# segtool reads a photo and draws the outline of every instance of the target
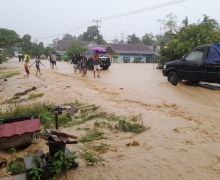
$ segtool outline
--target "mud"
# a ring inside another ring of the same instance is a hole
[[[25,90],[34,86],[37,88],[36,93],[44,93],[44,96],[33,101],[23,102],[23,104],[28,104],[39,102],[49,102],[59,104],[75,101],[77,99],[85,103],[94,104],[101,106],[108,112],[126,116],[141,115],[144,125],[151,128],[151,129],[139,135],[123,134],[110,134],[112,138],[103,141],[117,148],[117,152],[109,151],[101,155],[105,160],[105,166],[101,165],[93,167],[88,167],[81,162],[77,172],[72,171],[67,174],[67,179],[74,179],[83,180],[88,179],[101,180],[106,179],[135,180],[144,179],[157,180],[161,179],[174,180],[187,180],[189,179],[198,180],[202,179],[207,180],[211,179],[216,180],[220,179],[220,91],[211,89],[201,86],[191,86],[184,82],[176,87],[169,84],[166,79],[162,75],[161,71],[153,69],[153,64],[113,64],[108,71],[101,71],[101,78],[94,79],[92,72],[88,72],[88,77],[84,78],[78,74],[74,74],[72,66],[70,64],[62,62],[57,64],[58,69],[50,70],[48,61],[43,61],[47,68],[42,68],[42,77],[35,77],[35,68],[31,69],[31,75],[29,79],[23,79],[23,65],[17,62],[13,61],[3,65],[6,69],[0,71],[19,70],[22,74],[9,78],[7,82],[0,80],[0,101],[2,110],[10,105],[3,103],[8,99],[12,98],[15,93]],[[129,142],[137,141],[139,146],[126,146]],[[67,128],[68,132],[75,134],[75,130],[71,128]],[[74,149],[71,145],[69,148]]]

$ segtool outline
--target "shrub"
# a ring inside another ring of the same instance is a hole
[[[11,173],[13,175],[17,175],[23,173],[25,171],[25,167],[24,162],[22,158],[16,158],[16,159],[11,161],[9,164],[8,169]]]
[[[40,168],[31,168],[28,172],[28,174],[32,180],[40,180],[44,173],[44,170]]]
[[[145,127],[143,125],[135,123],[131,123],[124,120],[119,120],[117,124],[116,123],[115,128],[124,132],[131,132],[136,133],[138,134],[143,132],[144,130],[145,132]]]
[[[61,174],[63,171],[67,171],[68,170],[76,164],[75,160],[76,158],[75,153],[67,153],[66,155],[63,151],[59,151],[55,153],[51,159],[50,158],[48,165],[49,163],[49,169],[51,173],[55,173],[57,175]]]

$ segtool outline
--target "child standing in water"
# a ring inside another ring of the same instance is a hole
[[[87,74],[87,58],[88,57],[84,56],[81,63],[82,73],[82,77],[85,77]]]
[[[25,60],[24,68],[26,73],[24,76],[24,78],[27,77],[28,78],[30,73],[28,64],[28,60]]]
[[[38,72],[41,76],[40,68],[40,64],[44,66],[46,65],[42,64],[40,58],[39,57],[34,61],[35,62],[31,64],[31,67],[34,63],[36,67],[36,77],[38,74]]]

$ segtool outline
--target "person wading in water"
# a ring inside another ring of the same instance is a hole
[[[25,60],[24,68],[26,73],[24,76],[24,78],[27,77],[28,78],[30,74],[28,62],[28,60]]]
[[[40,64],[44,66],[46,65],[42,64],[40,58],[39,57],[34,61],[35,62],[31,64],[31,67],[34,63],[36,66],[36,77],[38,74],[38,72],[41,76],[40,68]]]
[[[96,53],[93,60],[94,72],[93,70],[94,76],[95,79],[96,77],[96,70],[98,74],[97,73],[97,77],[100,77],[100,64],[99,55],[96,51]]]

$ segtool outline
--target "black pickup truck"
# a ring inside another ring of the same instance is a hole
[[[166,63],[164,66],[162,71],[164,76],[167,76],[169,82],[173,85],[177,85],[179,81],[183,80],[187,80],[191,83],[197,83],[200,81],[214,83],[220,83],[220,44],[211,44],[213,45],[208,45],[197,47],[194,49],[180,60],[171,61]]]
[[[99,56],[100,66],[103,70],[107,70],[109,67],[110,65],[111,67],[111,61],[109,56],[108,53],[99,53]],[[83,54],[87,57],[88,61],[87,66],[89,70],[93,70],[93,61],[95,54],[95,52],[88,50],[90,51],[88,51],[85,53]]]

